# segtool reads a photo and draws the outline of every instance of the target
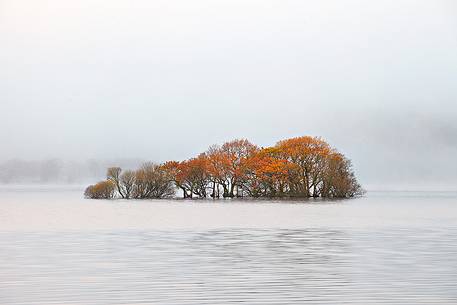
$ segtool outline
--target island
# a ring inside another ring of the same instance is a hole
[[[87,187],[84,194],[89,199],[111,199],[115,198],[132,199],[173,198],[179,190],[183,198],[238,198],[242,197],[259,198],[347,198],[361,196],[364,192],[356,178],[350,160],[319,137],[303,136],[280,141],[271,147],[259,147],[244,139],[237,139],[220,145],[213,145],[206,151],[193,158],[182,161],[170,161],[160,164],[148,162],[135,170],[123,170],[119,167],[108,167],[106,180]]]

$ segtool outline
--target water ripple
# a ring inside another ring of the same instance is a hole
[[[239,229],[164,231],[71,232],[39,233],[13,232],[0,234],[0,304],[16,305],[123,304],[232,304],[236,303],[259,304],[457,304],[457,230],[432,228],[412,229],[384,229],[380,230],[332,229]]]

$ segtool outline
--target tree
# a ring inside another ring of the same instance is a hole
[[[243,189],[247,192],[249,196],[256,197],[262,196],[273,197],[280,197],[285,196],[288,189],[289,177],[290,172],[294,170],[294,165],[279,156],[278,149],[274,147],[264,148],[257,152],[247,159],[244,177],[242,181],[243,185]]]
[[[212,169],[214,173],[218,178],[219,182],[223,187],[223,197],[228,197],[232,198],[235,197],[235,188],[243,186],[240,184],[244,177],[243,176],[246,171],[245,167],[248,159],[252,154],[258,151],[258,147],[251,143],[245,139],[237,139],[223,144],[215,154],[217,167]],[[236,195],[240,195],[237,190]]]
[[[55,159],[51,159],[43,162],[40,165],[39,174],[40,172],[40,182],[46,183],[47,182],[53,181],[57,181],[61,173],[63,167],[63,163],[61,160]]]
[[[169,172],[162,166],[157,164],[151,163],[144,163],[140,169],[135,172],[135,186],[133,190],[133,194],[135,198],[141,199],[154,198],[164,198],[171,197],[175,192],[172,181],[172,177],[170,177]]]
[[[176,187],[182,190],[183,192],[183,197],[186,198],[189,196],[187,190],[187,189],[184,185],[181,174],[180,173],[180,162],[176,161],[168,161],[162,165],[163,170],[167,172],[167,174],[170,179],[170,181],[174,183]]]
[[[339,198],[348,197],[352,197],[361,195],[365,192],[357,181],[353,171],[351,161],[344,157],[342,154],[335,152],[329,157],[327,166],[322,179],[323,181],[321,191],[321,197],[335,197]]]
[[[181,181],[181,185],[185,188],[191,199],[195,195],[201,198],[206,198],[207,194],[207,188],[210,180],[209,175],[207,168],[207,159],[204,153],[195,158],[192,158],[188,160],[181,162],[178,167],[178,180]]]
[[[125,195],[123,191],[121,186],[120,177],[122,170],[120,167],[111,167],[107,169],[107,180],[112,181],[116,187],[119,194],[122,198],[125,198]]]
[[[332,151],[331,147],[326,142],[319,138],[315,137],[304,136],[280,141],[275,146],[278,150],[281,157],[294,165],[295,165],[294,170],[290,172],[290,177],[289,186],[291,194],[302,197],[317,197],[322,177],[322,172],[325,167],[326,158]]]
[[[88,186],[85,191],[84,193],[85,197],[93,199],[110,199],[114,198],[115,194],[115,185],[112,181],[108,180],[104,181],[103,181],[96,183],[98,184]]]
[[[217,145],[211,145],[205,154],[207,158],[207,169],[210,183],[212,183],[212,188],[211,197],[215,199],[220,197],[220,185],[222,185],[224,190],[224,194],[228,193],[228,188],[226,184],[225,170],[226,166],[224,161],[224,157],[220,147]]]
[[[207,189],[210,182],[210,177],[208,169],[208,160],[205,154],[200,154],[197,158],[193,158],[180,162],[170,161],[164,164],[164,166],[171,174],[173,178],[172,179],[178,188],[183,189],[183,198],[193,198],[193,194],[203,199],[207,197]]]
[[[131,197],[135,184],[136,180],[136,176],[134,171],[130,170],[126,170],[121,174],[119,178],[120,182],[120,190],[121,188],[125,198],[128,199]]]

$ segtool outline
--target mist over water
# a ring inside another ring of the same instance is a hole
[[[85,0],[76,2],[15,0],[3,0],[0,4],[0,38],[3,42],[0,54],[0,137],[2,144],[0,163],[13,159],[33,160],[60,159],[64,161],[135,159],[159,162],[186,159],[206,150],[210,145],[237,138],[246,138],[261,146],[270,146],[280,139],[304,135],[321,136],[352,160],[361,183],[369,189],[443,189],[456,190],[457,116],[455,79],[457,75],[457,8],[453,0],[425,1],[410,0],[373,3],[359,0],[340,1],[328,0],[314,2],[292,1],[169,1]]]

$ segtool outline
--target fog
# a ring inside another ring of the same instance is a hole
[[[304,135],[322,136],[350,158],[361,183],[369,189],[457,189],[457,5],[453,0],[445,1],[257,1],[247,0],[207,1],[47,0],[0,0],[0,164],[15,159],[34,161],[55,159],[83,163],[87,160],[148,160],[159,161],[188,158],[204,150],[211,144],[237,138],[246,138],[261,146],[272,145],[280,139]]]

